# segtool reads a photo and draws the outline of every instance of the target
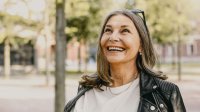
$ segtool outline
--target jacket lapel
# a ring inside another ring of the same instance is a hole
[[[145,112],[150,110],[153,111],[157,111],[158,108],[157,108],[156,104],[152,95],[152,92],[156,90],[158,86],[154,80],[152,75],[151,77],[149,74],[142,72],[141,71],[140,76],[140,101],[138,109],[138,112]]]
[[[146,94],[150,93],[156,89],[158,87],[152,76],[148,76],[150,75],[143,73],[145,72],[141,72],[140,75],[140,95],[143,96]]]

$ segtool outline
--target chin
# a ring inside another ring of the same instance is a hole
[[[110,63],[119,63],[123,62],[123,59],[116,58],[118,59],[114,58],[107,58],[107,61]]]

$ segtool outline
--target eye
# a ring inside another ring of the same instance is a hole
[[[105,28],[104,31],[104,33],[111,33],[113,31],[109,28]]]
[[[124,29],[120,32],[124,33],[128,33],[131,32],[127,29]]]

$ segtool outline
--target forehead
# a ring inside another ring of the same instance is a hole
[[[106,24],[106,25],[113,26],[113,27],[116,26],[128,26],[133,27],[134,25],[133,21],[128,17],[124,15],[120,14],[116,15],[115,15],[110,18]]]

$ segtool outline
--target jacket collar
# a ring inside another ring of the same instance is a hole
[[[149,74],[142,72],[140,74],[140,92],[141,96],[142,96],[151,92],[155,90],[156,88],[157,90],[158,85],[156,83],[154,79],[154,77]]]
[[[140,95],[143,96],[146,94],[150,93],[157,89],[158,87],[158,86],[154,78],[155,77],[151,75],[142,71],[140,73],[140,78],[139,76],[140,80],[139,78],[140,82],[139,80],[140,88]],[[84,88],[84,92],[85,92],[91,89],[91,87],[87,88]]]

